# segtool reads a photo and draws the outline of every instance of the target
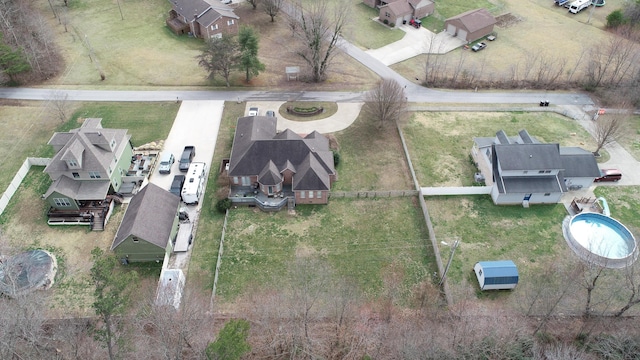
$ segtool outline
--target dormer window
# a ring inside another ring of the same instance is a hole
[[[76,168],[80,166],[79,165],[77,161],[75,160],[67,160],[67,163],[68,167],[72,168]]]
[[[112,139],[110,144],[111,150],[114,150],[116,146],[116,140],[114,139]]]
[[[99,172],[94,171],[90,171],[89,174],[90,178],[94,179],[101,178],[101,176]]]

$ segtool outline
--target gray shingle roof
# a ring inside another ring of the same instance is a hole
[[[180,202],[179,197],[165,190],[154,184],[149,183],[132,198],[128,206],[111,248],[113,250],[125,240],[128,236],[133,235],[143,240],[165,249],[168,243],[172,227],[177,213]]]
[[[496,153],[502,171],[513,170],[534,170],[557,169],[562,169],[562,163],[560,159],[558,144],[513,144],[509,145],[494,145],[494,149]]]
[[[594,178],[600,176],[600,171],[595,158],[591,152],[578,147],[560,147],[560,156],[562,163],[565,177],[592,177]]]
[[[293,189],[297,190],[296,186],[301,186],[301,189],[314,190],[328,189],[330,175],[335,174],[333,155],[329,148],[329,142],[327,138],[315,131],[303,138],[290,130],[286,130],[277,135],[276,130],[276,119],[272,117],[257,116],[238,118],[231,154],[229,176],[253,176],[262,174],[266,166],[272,161],[279,174],[288,167],[295,170]],[[317,184],[318,188],[308,188]],[[322,179],[317,182],[314,178]],[[309,160],[310,154],[314,158]]]
[[[504,177],[503,179],[504,193],[553,193],[562,192],[562,188],[561,183],[556,176],[532,176],[530,177]]]
[[[97,180],[77,181],[64,175],[55,180],[44,195],[45,198],[49,197],[53,192],[57,192],[68,197],[79,201],[90,200],[104,200],[109,191],[110,183],[109,179],[103,180]]]
[[[279,184],[282,180],[282,176],[280,172],[272,161],[270,160],[258,177],[258,182],[264,185],[274,185]]]
[[[199,24],[205,27],[210,25],[222,16],[236,19],[240,19],[233,11],[233,9],[217,0],[206,1],[204,0],[170,0],[176,12],[184,17],[189,21],[193,20],[196,16]]]

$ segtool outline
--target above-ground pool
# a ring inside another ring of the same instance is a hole
[[[621,268],[629,265],[635,261],[637,257],[637,248],[635,239],[633,235],[625,226],[618,221],[610,217],[597,213],[586,212],[588,213],[581,213],[573,217],[567,217],[563,223],[563,231],[565,238],[570,246],[582,259],[605,267],[614,268]]]

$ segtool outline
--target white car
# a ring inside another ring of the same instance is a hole
[[[259,109],[256,107],[250,107],[249,109],[248,116],[258,116],[259,112]]]

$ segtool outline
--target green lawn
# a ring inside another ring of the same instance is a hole
[[[461,242],[455,253],[448,276],[451,283],[459,285],[468,275],[476,262],[490,260],[513,260],[518,265],[520,273],[525,277],[538,267],[552,262],[567,249],[562,233],[561,222],[567,214],[563,205],[536,205],[529,208],[518,206],[495,206],[489,196],[468,196],[450,197],[443,196],[426,198],[444,264],[449,260],[451,246],[456,239]]]
[[[250,208],[241,208],[230,212],[222,269],[219,281],[218,295],[229,302],[253,288],[261,286],[281,287],[286,285],[280,277],[295,260],[301,258],[316,258],[326,260],[336,276],[349,279],[359,286],[359,290],[368,296],[378,296],[382,290],[384,273],[391,268],[402,274],[401,298],[408,300],[415,285],[427,278],[434,269],[431,248],[421,214],[410,198],[374,200],[334,199],[326,206],[296,206],[296,216],[290,216],[284,211],[276,213],[266,213]]]
[[[363,4],[360,0],[352,1],[354,4],[352,14],[349,18],[350,23],[345,32],[346,37],[355,44],[364,49],[376,49],[397,41],[403,38],[405,34],[402,30],[395,28],[391,28],[371,19],[378,17],[379,13],[377,9],[373,9]]]
[[[595,144],[587,132],[574,121],[552,113],[438,113],[423,112],[415,113],[412,119],[403,129],[416,175],[421,186],[470,186],[476,169],[470,160],[470,153],[474,137],[493,137],[498,130],[504,130],[508,136],[516,136],[518,131],[525,129],[540,141],[549,143],[558,142],[562,146],[579,146],[589,150],[595,149]]]

